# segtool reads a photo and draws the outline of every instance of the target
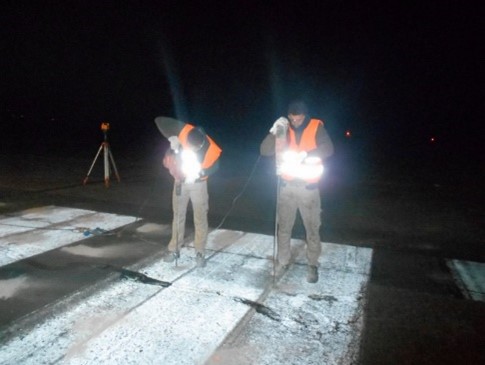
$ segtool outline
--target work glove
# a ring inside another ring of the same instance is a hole
[[[179,140],[177,136],[172,136],[168,138],[168,139],[170,143],[170,148],[177,153],[178,153],[179,150],[181,145]]]
[[[275,121],[273,125],[269,131],[272,134],[276,136],[280,136],[285,135],[288,127],[289,123],[288,119],[284,117],[280,117]]]

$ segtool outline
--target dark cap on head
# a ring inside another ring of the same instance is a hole
[[[205,133],[200,129],[198,128],[193,128],[188,134],[187,138],[187,142],[197,150],[203,147],[206,137]]]
[[[294,100],[289,103],[288,110],[288,114],[297,115],[307,115],[308,113],[308,108],[306,104],[306,103],[301,100]]]

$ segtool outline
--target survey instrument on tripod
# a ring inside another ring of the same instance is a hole
[[[111,163],[114,173],[119,183],[120,179],[118,172],[109,144],[107,135],[111,125],[107,122],[101,122],[100,128],[104,135],[104,139],[99,148],[96,155],[83,182],[83,186],[87,184],[89,177],[95,164],[97,159],[103,150],[104,170],[104,182],[106,187],[109,187],[111,171],[110,164]]]

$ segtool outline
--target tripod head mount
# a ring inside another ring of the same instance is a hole
[[[110,128],[110,124],[107,122],[102,122],[100,126],[100,128],[104,135],[104,138],[106,141],[107,137],[107,132],[108,132]]]

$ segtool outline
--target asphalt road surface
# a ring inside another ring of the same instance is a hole
[[[321,187],[323,208],[322,242],[372,249],[372,258],[363,311],[363,326],[356,363],[365,364],[484,364],[485,354],[483,349],[485,304],[469,295],[451,267],[453,260],[483,264],[484,224],[482,209],[484,201],[477,179],[454,185],[437,177],[430,179],[414,179],[376,174],[358,174],[334,166],[328,173]],[[171,182],[167,173],[162,171],[158,158],[146,159],[129,156],[115,157],[121,181],[111,178],[109,187],[104,187],[102,160],[98,161],[86,186],[82,184],[92,160],[87,159],[0,155],[0,212],[5,216],[22,210],[45,206],[63,206],[136,217],[143,221],[169,226],[171,218]],[[221,171],[210,180],[210,227],[269,235],[274,234],[275,194],[276,185],[271,162],[255,158],[244,164],[222,166]],[[294,239],[304,238],[301,222],[297,221],[294,231]],[[15,324],[4,317],[2,331],[6,334]],[[147,258],[134,255],[133,264]],[[84,275],[89,280],[89,269]],[[160,250],[149,255],[160,254]],[[477,281],[484,281],[483,275]]]

